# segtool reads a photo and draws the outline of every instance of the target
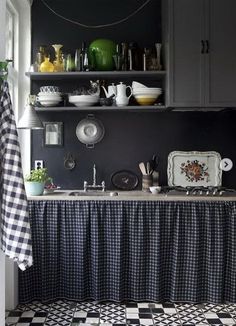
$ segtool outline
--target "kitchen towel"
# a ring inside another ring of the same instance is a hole
[[[27,199],[24,187],[24,183],[22,171],[20,149],[14,114],[10,97],[8,84],[5,80],[2,84],[0,92],[0,179],[0,186],[1,232],[1,248],[5,254],[7,256],[16,261],[20,269],[23,270],[32,265],[32,251],[31,232],[29,220],[28,206]]]

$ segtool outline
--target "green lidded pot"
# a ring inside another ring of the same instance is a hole
[[[88,51],[89,63],[92,68],[99,71],[109,71],[114,70],[114,63],[113,56],[116,52],[116,42],[115,44],[112,40],[106,39],[97,39],[90,43]]]

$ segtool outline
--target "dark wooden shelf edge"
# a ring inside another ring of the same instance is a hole
[[[109,107],[103,106],[93,106],[89,107],[35,107],[36,112],[57,112],[76,111],[74,112],[83,111],[109,111],[109,112],[113,111],[120,112],[124,111],[137,112],[143,112],[147,111],[156,112],[170,111],[171,109],[164,106],[131,106],[119,107],[113,106]]]
[[[131,112],[209,112],[213,111],[216,112],[229,111],[236,110],[236,108],[235,107],[229,108],[215,108],[211,107],[207,108],[177,108],[162,106],[131,106],[119,107],[113,106],[109,107],[103,106],[78,107],[74,106],[66,107],[37,107],[36,105],[35,110],[38,112],[59,112],[74,111],[76,112],[81,111],[79,112],[88,111],[102,111],[102,112],[106,111],[113,112],[111,111],[118,112],[126,111]]]
[[[166,71],[91,71],[87,72],[58,72],[52,73],[31,72],[27,72],[24,74],[32,80],[59,79],[67,79],[84,77],[88,77],[90,78],[94,76],[95,77],[114,77],[112,78],[119,77],[148,77],[152,76],[157,78],[158,77],[164,77],[166,73]]]

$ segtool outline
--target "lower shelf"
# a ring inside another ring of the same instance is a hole
[[[56,112],[73,111],[136,111],[134,112],[140,111],[144,112],[146,111],[150,111],[161,112],[170,110],[171,109],[165,107],[165,106],[154,105],[150,106],[142,106],[138,105],[136,106],[126,106],[122,107],[112,106],[100,106],[80,107],[73,106],[65,107],[35,107],[35,110],[39,112],[45,112],[52,111]]]

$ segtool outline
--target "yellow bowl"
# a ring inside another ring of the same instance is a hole
[[[153,105],[155,102],[157,98],[157,96],[153,97],[135,97],[136,100],[138,104],[143,105]]]

